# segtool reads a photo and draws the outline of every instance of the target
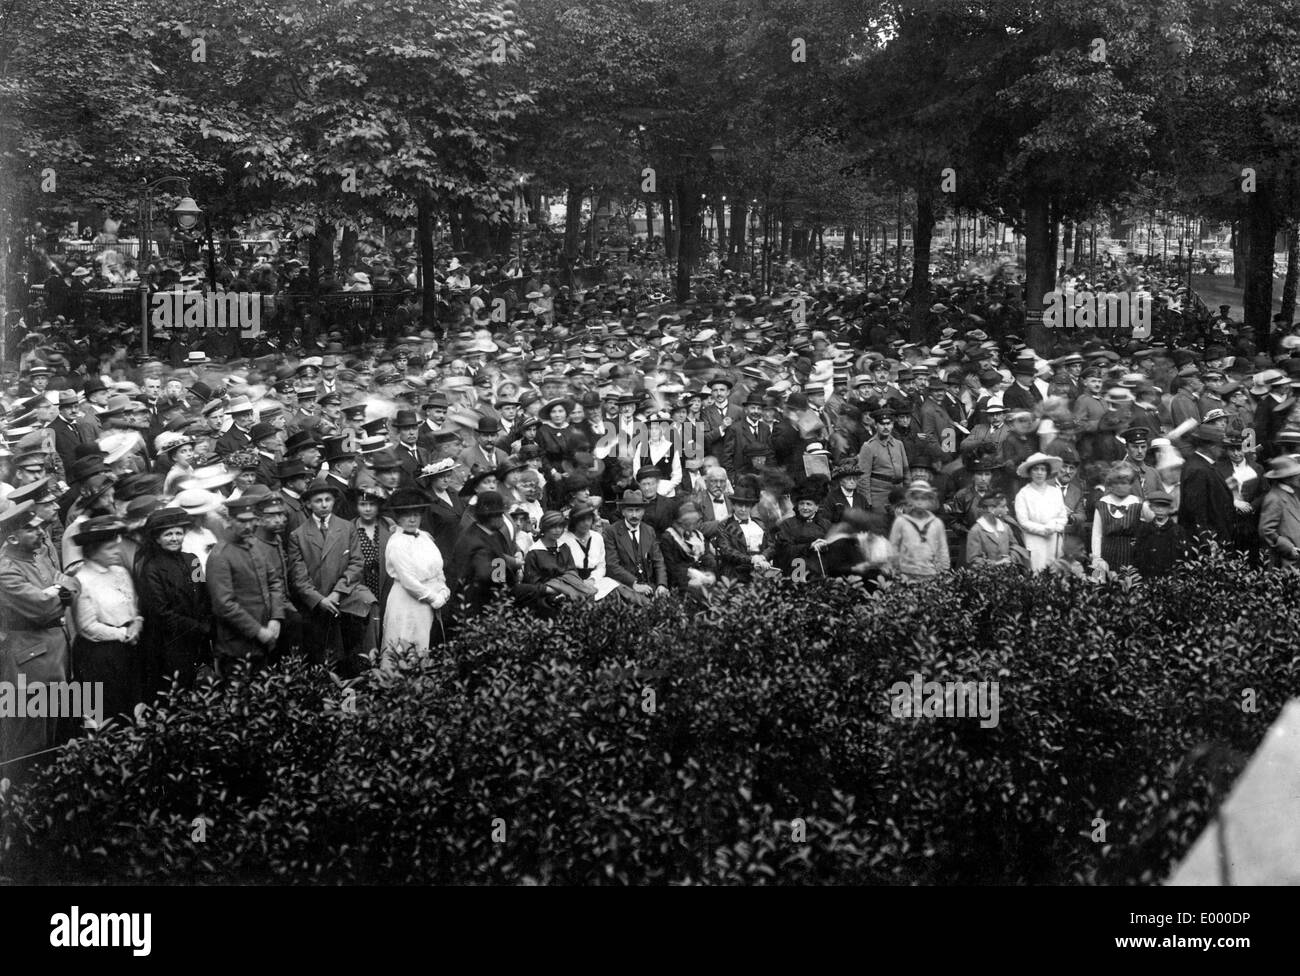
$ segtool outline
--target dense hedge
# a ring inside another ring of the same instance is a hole
[[[499,607],[458,640],[446,660],[365,675],[351,692],[299,664],[232,687],[189,694],[149,715],[144,725],[107,731],[63,751],[45,776],[0,800],[1,876],[17,879],[533,883],[1142,883],[1162,880],[1188,848],[1296,685],[1300,576],[1213,562],[1155,584],[1021,577],[1008,570],[982,570],[869,598],[848,583],[768,584],[728,592],[706,618],[670,600],[647,609],[608,607],[542,622]],[[984,730],[977,720],[900,720],[889,713],[889,688],[916,673],[933,680],[999,680],[1000,722]],[[1106,822],[1105,842],[1093,841],[1096,817]],[[1254,691],[1257,711],[1241,708],[1246,689]],[[204,840],[192,841],[198,817],[206,821]]]

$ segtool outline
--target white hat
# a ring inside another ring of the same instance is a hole
[[[122,431],[108,434],[98,440],[98,444],[105,454],[104,462],[107,466],[113,464],[145,446],[141,437],[136,431]]]
[[[222,504],[221,496],[213,492],[197,488],[189,488],[178,493],[172,501],[173,505],[180,508],[190,515],[197,515],[206,514],[217,510]]]
[[[195,489],[210,490],[224,485],[231,484],[234,480],[234,475],[226,470],[225,466],[218,464],[195,469],[191,475],[182,482],[184,489]]]

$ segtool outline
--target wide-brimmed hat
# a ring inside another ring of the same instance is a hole
[[[74,544],[83,548],[94,543],[107,541],[122,536],[126,529],[126,523],[115,515],[105,515],[91,518],[81,525],[79,530],[73,537]]]
[[[856,458],[848,458],[837,463],[831,471],[831,476],[832,480],[837,480],[841,478],[850,476],[857,477],[861,475],[861,470],[857,462]]]
[[[571,529],[580,520],[590,517],[594,519],[598,514],[597,508],[589,504],[581,503],[572,506],[568,516],[568,527]]]
[[[215,511],[223,505],[223,498],[216,493],[200,488],[187,488],[176,495],[172,502],[174,506],[178,507],[191,516],[205,514]]]
[[[387,501],[387,506],[391,511],[398,512],[414,511],[430,507],[434,501],[424,492],[418,488],[398,488]]]
[[[936,495],[937,491],[931,483],[923,479],[915,479],[908,483],[906,490],[906,494],[917,494]]]
[[[418,479],[432,478],[447,474],[461,465],[453,458],[448,457],[426,465],[421,469],[417,476]]]
[[[190,515],[180,507],[173,505],[167,507],[156,509],[148,516],[145,527],[146,534],[152,536],[164,530],[177,527],[188,528],[192,520]]]
[[[1282,455],[1269,460],[1270,470],[1264,474],[1269,479],[1281,479],[1300,474],[1300,460],[1291,455]]]
[[[1063,463],[1059,457],[1041,452],[1035,452],[1017,467],[1016,471],[1019,478],[1028,478],[1030,469],[1040,464],[1048,467],[1049,477],[1057,473]]]

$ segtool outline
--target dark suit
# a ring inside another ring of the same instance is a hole
[[[55,449],[61,460],[65,471],[75,462],[75,448],[84,442],[77,427],[70,424],[62,417],[57,417],[50,426],[55,435]]]
[[[300,497],[293,497],[283,490],[279,493],[284,501],[286,509],[286,533],[290,533],[300,526],[306,518],[306,509]]]
[[[1178,518],[1193,545],[1212,540],[1225,547],[1232,546],[1235,507],[1232,494],[1223,477],[1200,454],[1193,452],[1186,459],[1182,470]]]
[[[644,522],[638,526],[636,540],[632,537],[625,522],[621,520],[605,528],[604,537],[606,552],[607,576],[625,585],[646,584],[652,586],[667,586],[667,576],[664,561],[654,530]]]
[[[283,620],[285,616],[285,593],[278,573],[268,561],[266,547],[255,540],[220,542],[209,555],[205,568],[206,583],[215,620],[214,652],[219,657],[259,660],[265,657],[268,648],[257,640],[257,632],[272,620]]]
[[[215,450],[218,455],[224,458],[234,453],[248,450],[251,446],[251,442],[247,433],[233,426],[218,438],[215,444]]]
[[[395,445],[393,449],[401,470],[401,486],[406,487],[416,487],[416,478],[423,466],[429,463],[428,452],[418,447],[411,448],[399,443]]]
[[[341,495],[335,499],[334,515],[348,521],[355,519],[357,515],[356,507],[352,500],[351,486],[347,480],[340,478],[332,472],[326,475],[327,483],[334,485],[340,490]]]
[[[733,423],[722,442],[720,462],[734,483],[740,473],[749,469],[750,465],[746,453],[747,448],[757,446],[771,447],[771,427],[761,420],[751,428],[749,421],[743,419]]]
[[[512,549],[502,533],[494,527],[486,527],[476,520],[464,530],[457,541],[447,576],[453,593],[451,604],[458,616],[468,617],[476,615],[501,592],[513,592],[519,583],[520,571],[516,565]]]
[[[498,470],[508,459],[508,455],[498,448],[493,448],[490,455],[484,453],[478,444],[474,444],[464,450],[458,459],[466,475],[472,475],[476,470]]]
[[[656,534],[662,533],[675,521],[678,505],[674,498],[662,496],[656,496],[654,500],[646,506],[643,521],[652,527]]]
[[[314,662],[331,664],[343,659],[347,668],[356,663],[346,659],[359,647],[370,608],[378,599],[361,583],[363,557],[350,522],[332,514],[329,520],[328,530],[323,538],[316,519],[311,515],[290,534],[288,546],[290,583],[294,598],[304,610],[304,642]],[[327,595],[337,596],[340,613],[337,618],[318,606]]]
[[[1036,404],[1042,402],[1043,398],[1036,385],[1031,382],[1030,386],[1026,389],[1017,382],[1013,383],[1003,394],[1003,403],[1008,411],[1018,409],[1033,410]]]

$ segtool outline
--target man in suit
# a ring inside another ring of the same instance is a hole
[[[436,435],[443,431],[447,413],[450,405],[444,393],[436,391],[428,396],[422,405],[422,409],[424,413],[424,421],[419,425],[416,442],[418,447],[428,452],[434,447]]]
[[[252,405],[248,398],[240,396],[230,401],[225,410],[232,420],[232,426],[217,439],[215,447],[216,453],[224,458],[234,453],[248,450],[252,445],[249,433],[254,425],[254,413]]]
[[[958,449],[958,431],[943,405],[947,390],[946,382],[937,377],[931,377],[927,389],[927,396],[920,406],[920,426],[918,437],[932,456],[941,457],[945,462],[953,459]]]
[[[1232,493],[1223,477],[1215,469],[1215,463],[1224,455],[1224,431],[1216,427],[1200,427],[1191,435],[1196,448],[1185,460],[1181,475],[1178,519],[1193,544],[1200,545],[1213,541],[1225,548],[1231,546],[1233,539],[1234,506]]]
[[[232,525],[232,539],[217,544],[208,557],[205,568],[206,584],[212,604],[215,623],[214,653],[218,672],[225,675],[235,662],[244,661],[254,668],[262,666],[277,645],[286,611],[286,597],[281,578],[270,558],[268,549],[255,538],[261,521],[256,510],[259,497],[246,495],[226,502]]]
[[[325,479],[338,490],[338,499],[334,511],[340,518],[350,521],[357,517],[356,508],[351,498],[351,494],[357,463],[357,456],[348,446],[348,437],[342,435],[326,439],[324,446],[324,461],[330,467]]]
[[[255,497],[255,509],[261,520],[255,538],[266,548],[267,560],[273,573],[277,575],[283,592],[288,594],[290,590],[287,542],[289,529],[287,520],[288,512],[284,497],[276,492],[259,493]],[[295,653],[300,649],[302,640],[302,616],[287,598],[284,602],[285,616],[282,622],[280,635],[273,650],[273,657],[279,658]]]
[[[501,432],[500,422],[495,417],[484,417],[479,422],[474,436],[476,443],[464,450],[459,457],[459,462],[467,476],[485,470],[499,470],[508,460],[508,454],[496,446],[496,441]]]
[[[711,537],[717,526],[731,516],[733,509],[727,492],[728,478],[726,471],[718,466],[711,466],[704,470],[702,480],[703,487],[694,498],[700,511],[702,520],[701,528],[707,537]]]
[[[277,485],[276,470],[280,460],[281,445],[279,429],[267,423],[259,422],[249,430],[249,439],[258,459],[257,482],[273,490]]]
[[[289,536],[289,569],[292,593],[304,613],[304,642],[311,654],[313,662],[337,666],[348,676],[359,671],[356,655],[363,639],[370,608],[377,600],[362,583],[363,556],[351,524],[333,513],[341,492],[322,477],[309,485],[303,497],[309,518]]]
[[[734,580],[751,581],[755,570],[761,571],[770,569],[776,546],[776,539],[762,524],[752,517],[753,509],[759,499],[752,495],[737,493],[729,497],[733,507],[733,515],[719,526],[715,541],[720,569],[723,575]]]
[[[643,519],[654,531],[658,536],[673,523],[676,515],[677,505],[671,496],[663,496],[658,493],[662,472],[654,465],[644,465],[636,473],[636,480],[646,501],[646,506]]]
[[[1255,378],[1260,385],[1250,391],[1258,397],[1254,422],[1257,443],[1261,446],[1255,458],[1262,463],[1283,452],[1275,443],[1276,435],[1284,427],[1291,403],[1289,379],[1281,370],[1266,370]]]
[[[55,438],[55,449],[62,461],[64,470],[68,470],[76,459],[74,452],[78,444],[85,443],[77,426],[77,421],[80,415],[80,395],[70,389],[59,392],[58,415],[51,425]]]
[[[725,438],[730,427],[743,418],[745,412],[738,406],[730,403],[730,396],[734,383],[728,378],[719,375],[708,384],[713,398],[703,408],[702,415],[705,426],[704,444],[706,454],[718,456]]]
[[[631,588],[643,596],[662,596],[668,593],[666,569],[655,532],[643,521],[646,509],[646,500],[640,490],[629,490],[624,492],[618,503],[621,518],[607,527],[604,532],[607,576]]]
[[[401,486],[411,488],[416,487],[416,479],[424,465],[429,463],[428,452],[418,446],[420,421],[413,410],[404,409],[398,411],[392,421],[393,436],[393,450],[398,460],[402,473]]]
[[[99,417],[107,404],[110,394],[102,379],[97,376],[90,376],[84,383],[83,392],[87,403],[75,425],[82,443],[89,443],[98,439],[102,426]]]
[[[742,420],[729,425],[722,442],[720,462],[734,482],[747,467],[747,451],[752,447],[771,447],[771,427],[762,419],[765,402],[762,395],[756,391],[748,396],[744,403]]]
[[[1202,415],[1199,396],[1204,387],[1197,368],[1194,364],[1187,364],[1181,368],[1174,382],[1175,393],[1170,402],[1170,418],[1172,426],[1176,426],[1188,420],[1201,421]]]
[[[276,470],[276,478],[280,488],[280,495],[284,502],[286,510],[286,533],[290,533],[300,526],[308,517],[302,496],[311,480],[310,473],[301,461],[281,461]]]
[[[1008,411],[1019,408],[1032,411],[1035,405],[1044,399],[1034,382],[1035,372],[1032,361],[1019,360],[1011,366],[1014,382],[1003,394],[1003,402]]]

